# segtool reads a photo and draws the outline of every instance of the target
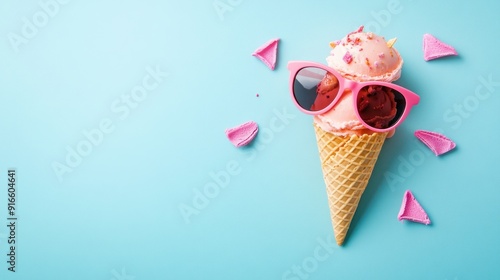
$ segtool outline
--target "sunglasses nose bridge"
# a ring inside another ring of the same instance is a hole
[[[356,82],[349,80],[345,79],[344,82],[344,90],[348,89],[348,90],[352,91],[355,87],[356,86]]]

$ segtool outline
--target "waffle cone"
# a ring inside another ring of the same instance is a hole
[[[357,208],[358,204],[371,176],[373,168],[377,160],[378,156],[386,137],[387,133],[379,133],[345,136],[336,136],[323,130],[315,124],[315,129],[324,178],[326,186],[331,217],[333,227],[336,241],[338,245],[342,245],[344,241],[353,217]]]

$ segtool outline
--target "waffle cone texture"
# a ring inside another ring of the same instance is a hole
[[[316,125],[314,125],[323,173],[324,179],[326,187],[332,223],[336,241],[338,245],[342,245],[346,237],[350,225],[361,197],[368,183],[379,154],[388,133],[379,133],[345,136],[336,136],[323,130]]]

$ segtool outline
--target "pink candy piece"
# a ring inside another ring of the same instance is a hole
[[[256,49],[252,55],[257,57],[258,58],[263,62],[272,70],[276,69],[275,68],[277,56],[277,50],[279,38],[277,38],[269,41],[260,47],[257,50]]]
[[[236,127],[227,129],[225,132],[229,140],[234,146],[239,147],[244,146],[250,143],[256,136],[258,131],[258,124],[252,121],[250,121]]]
[[[456,50],[453,47],[442,42],[430,34],[423,34],[423,43],[424,59],[427,61],[447,56],[456,56],[457,54]]]
[[[421,223],[427,225],[431,223],[430,219],[424,210],[415,198],[411,192],[411,191],[407,190],[404,195],[402,203],[400,210],[398,214],[398,221],[403,219]]]
[[[435,155],[438,156],[447,152],[455,148],[457,146],[454,142],[443,135],[433,132],[421,130],[416,130],[414,135],[432,150]]]
[[[343,57],[344,62],[348,64],[350,64],[351,63],[353,59],[351,54],[347,51]]]

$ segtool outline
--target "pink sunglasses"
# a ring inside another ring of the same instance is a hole
[[[288,68],[291,72],[290,79],[290,86],[291,94],[296,106],[303,112],[307,114],[316,115],[322,114],[332,109],[341,97],[345,89],[350,89],[353,94],[354,106],[357,116],[364,126],[375,132],[385,132],[394,129],[404,121],[413,106],[419,103],[419,96],[411,91],[395,84],[379,81],[356,82],[345,78],[335,70],[327,66],[318,63],[302,61],[292,61],[288,63]],[[385,117],[379,117],[381,111],[385,111]]]

